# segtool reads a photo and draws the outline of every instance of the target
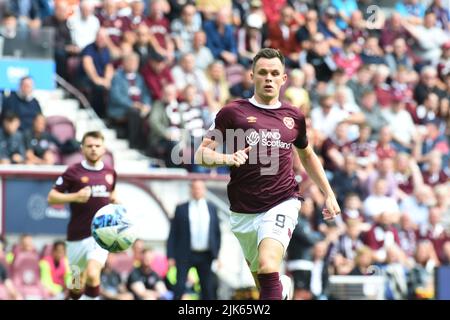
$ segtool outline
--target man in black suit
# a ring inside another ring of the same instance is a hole
[[[213,260],[217,259],[220,247],[221,240],[221,236],[217,211],[214,205],[206,201],[205,196],[206,190],[204,182],[199,180],[194,180],[191,184],[191,200],[176,207],[175,215],[171,222],[171,227],[167,244],[167,254],[170,266],[176,266],[177,270],[177,280],[174,292],[174,299],[181,299],[184,292],[188,271],[192,266],[196,267],[200,281],[201,291],[201,298],[204,300],[210,300],[215,298],[214,287],[213,283],[214,277],[211,267]]]

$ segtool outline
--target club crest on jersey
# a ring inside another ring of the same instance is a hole
[[[87,176],[82,176],[80,180],[82,183],[88,183],[89,181],[89,177]]]
[[[291,117],[284,117],[283,119],[283,123],[285,124],[288,129],[293,129],[295,122],[294,124],[294,119]]]
[[[114,178],[112,174],[106,174],[105,176],[105,180],[108,184],[112,185],[114,181]]]
[[[249,124],[250,123],[256,123],[257,118],[253,116],[250,116],[246,118]]]

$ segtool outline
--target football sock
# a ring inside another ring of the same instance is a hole
[[[84,294],[89,298],[97,298],[99,296],[100,292],[100,286],[98,285],[93,287],[93,286],[86,285]]]
[[[257,275],[259,281],[260,287],[260,300],[282,300],[282,286],[280,281],[278,272],[272,272],[274,273],[260,274]]]

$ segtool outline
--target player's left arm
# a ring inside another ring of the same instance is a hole
[[[110,194],[110,199],[111,203],[116,204],[120,204],[120,201],[118,199],[116,190],[113,190]]]
[[[320,161],[310,145],[308,145],[304,148],[298,148],[297,151],[299,155],[301,162],[305,169],[308,175],[315,183],[321,190],[325,195],[326,199],[325,201],[326,209],[323,210],[324,220],[333,219],[336,215],[340,214],[340,209],[333,191],[326,177],[324,170]]]

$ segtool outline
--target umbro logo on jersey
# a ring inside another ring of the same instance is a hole
[[[256,123],[257,118],[253,116],[250,116],[246,118],[249,124],[250,123]]]

